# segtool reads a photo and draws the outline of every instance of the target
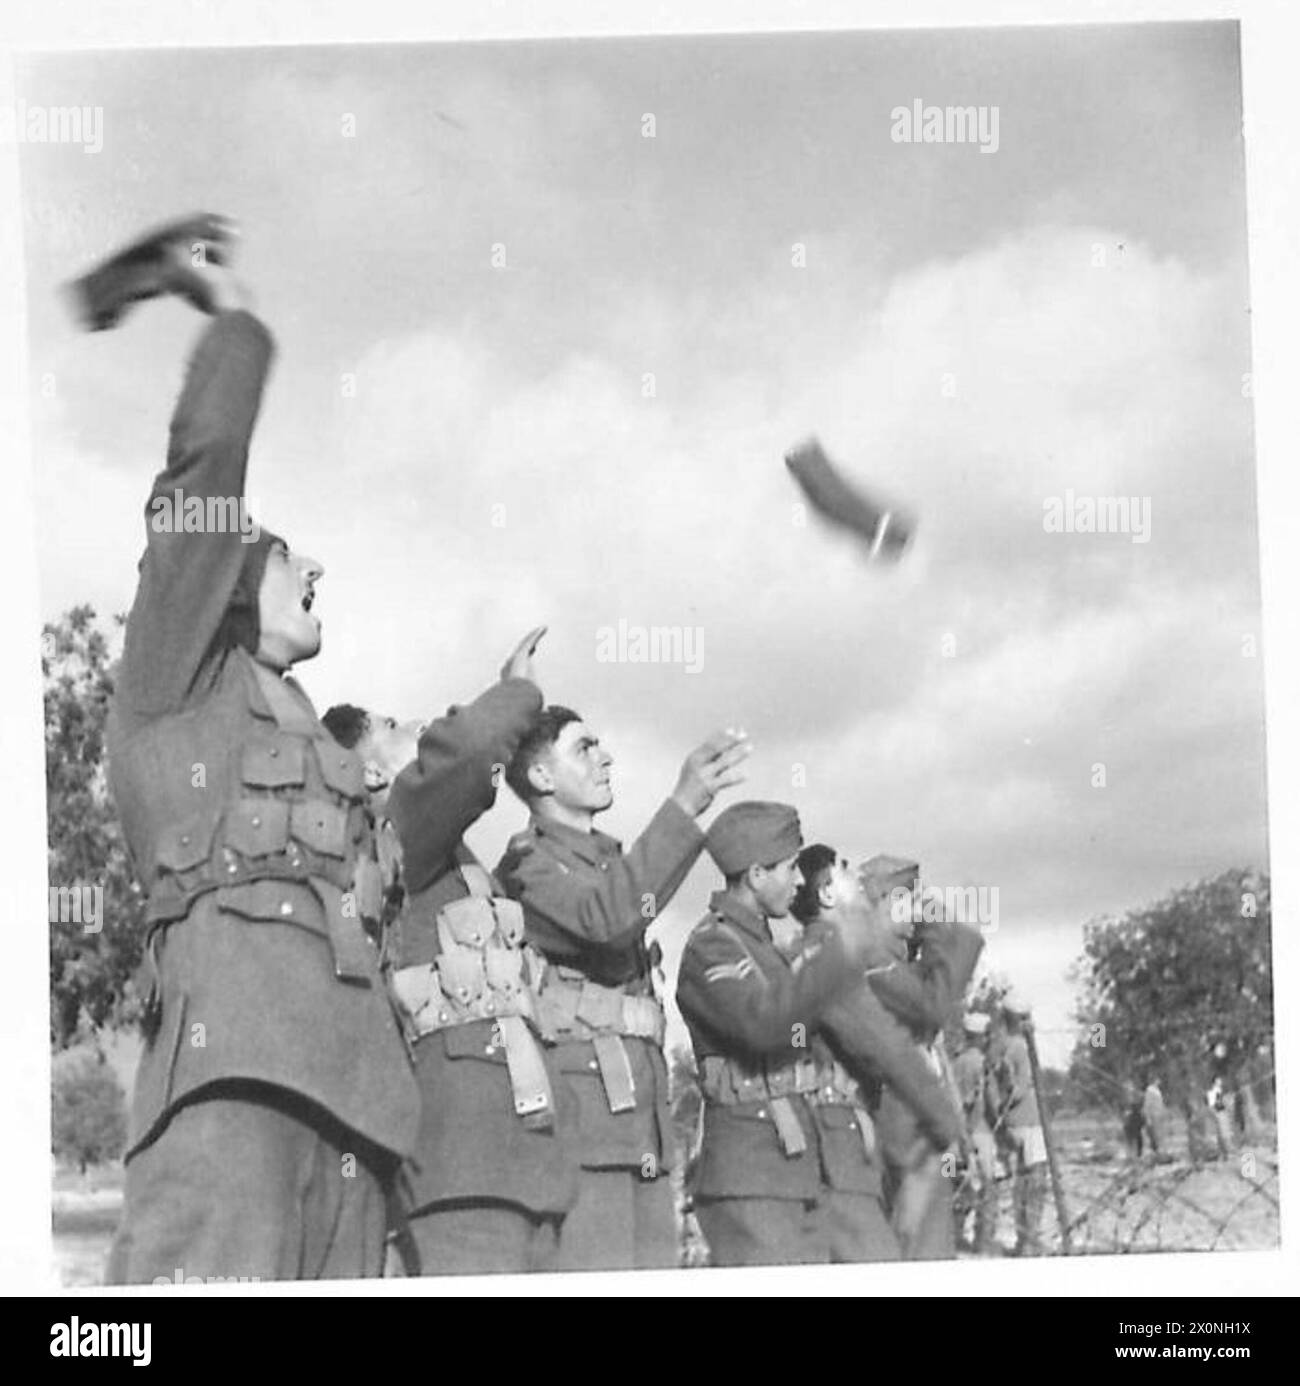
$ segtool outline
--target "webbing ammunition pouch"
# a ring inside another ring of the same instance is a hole
[[[465,860],[457,868],[469,895],[446,903],[434,916],[440,951],[434,962],[395,969],[391,975],[394,996],[408,1039],[413,1043],[439,1031],[480,1021],[493,1021],[493,1046],[504,1052],[516,1113],[528,1126],[546,1129],[553,1125],[556,1104],[537,1034],[537,992],[547,966],[539,954],[523,942],[524,926],[522,907],[515,901],[493,894],[491,880],[478,864]]]
[[[554,965],[548,970],[538,1001],[541,1031],[551,1043],[591,1043],[610,1111],[616,1113],[635,1109],[637,1104],[635,1083],[630,1058],[623,1040],[627,1038],[640,1038],[662,1048],[665,1031],[664,1011],[653,995],[641,995],[595,983],[574,969]]]
[[[298,731],[274,723],[258,728],[239,748],[237,778],[232,779],[225,800],[166,827],[156,839],[146,914],[150,932],[185,919],[198,897],[216,891],[220,909],[248,921],[296,925],[328,937],[338,979],[368,987],[378,964],[374,943],[381,940],[401,898],[400,858],[391,829],[381,828],[385,851],[379,852],[359,758],[324,735]],[[294,713],[299,725],[310,726],[299,710]]]
[[[874,1125],[857,1082],[843,1065],[837,1060],[832,1060],[828,1075],[823,1068],[821,1076],[827,1080],[814,1092],[805,1096],[813,1106],[833,1106],[846,1107],[852,1110],[866,1157],[869,1162],[875,1160],[877,1151]]]
[[[807,1137],[794,1107],[798,1098],[813,1106],[841,1106],[852,1107],[868,1160],[875,1157],[875,1136],[871,1118],[861,1103],[856,1082],[839,1062],[821,1063],[809,1057],[774,1069],[745,1067],[737,1060],[719,1055],[708,1055],[700,1062],[700,1085],[705,1101],[724,1106],[762,1104],[772,1119],[785,1155],[794,1157],[807,1151]]]

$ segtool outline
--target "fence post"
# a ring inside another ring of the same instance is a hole
[[[1069,1255],[1071,1250],[1070,1225],[1063,1187],[1059,1171],[1055,1146],[1041,1073],[1032,1019],[1026,1017],[1024,1031],[1031,1071],[1042,1127],[1055,1206],[1060,1229],[1063,1253]]]

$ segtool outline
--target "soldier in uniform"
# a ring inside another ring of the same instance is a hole
[[[1144,1121],[1143,1110],[1143,1097],[1137,1085],[1129,1080],[1123,1087],[1123,1117],[1122,1128],[1130,1159],[1140,1160],[1143,1152]]]
[[[803,947],[816,948],[841,912],[866,910],[874,940],[863,980],[822,1010],[822,1033],[834,1056],[835,1091],[842,1093],[849,1073],[859,1080],[853,1099],[860,1128],[868,1138],[858,1152],[860,1197],[834,1192],[830,1200],[834,1206],[832,1260],[897,1259],[917,1231],[900,1216],[897,1233],[883,1212],[883,1168],[870,1109],[877,1104],[885,1083],[914,1119],[917,1138],[906,1158],[918,1166],[944,1152],[960,1134],[960,1123],[953,1097],[921,1055],[908,1030],[879,1000],[870,982],[872,974],[893,964],[894,936],[887,897],[868,904],[858,874],[830,846],[814,844],[801,850],[798,861],[802,882],[791,905],[791,914],[805,925]],[[832,1092],[828,1089],[810,1098],[824,1117]],[[823,1152],[831,1147],[832,1134],[823,1130]],[[862,1196],[870,1197],[869,1215],[854,1214],[867,1207]],[[833,1189],[837,1179],[827,1170]]]
[[[1131,1159],[1141,1159],[1145,1140],[1149,1145],[1154,1158],[1160,1158],[1163,1135],[1164,1109],[1163,1095],[1155,1078],[1152,1074],[1144,1087],[1130,1080],[1124,1086],[1124,1105],[1123,1132]]]
[[[542,1032],[556,1045],[555,1059],[579,1112],[572,1145],[580,1169],[577,1201],[560,1226],[559,1269],[612,1269],[674,1266],[678,1260],[676,1216],[670,1178],[671,1140],[663,1013],[651,983],[657,949],[646,947],[645,932],[675,893],[701,851],[703,836],[695,821],[720,791],[738,782],[749,745],[740,732],[719,733],[688,756],[675,789],[626,855],[618,841],[594,828],[594,817],[612,804],[611,758],[575,711],[552,705],[538,715],[506,771],[507,781],[531,811],[530,825],[512,838],[496,873],[504,888],[523,908],[526,939],[549,963],[538,1000]]]
[[[883,1004],[910,1029],[918,1050],[937,1076],[943,1077],[942,1030],[963,996],[984,945],[976,928],[940,918],[927,907],[916,920],[921,868],[916,862],[883,854],[864,863],[859,874],[869,902],[888,902],[892,952],[887,966],[873,971],[869,982]],[[887,1195],[906,1259],[943,1259],[955,1256],[952,1209],[953,1184],[945,1171],[956,1164],[931,1151],[917,1161],[917,1118],[896,1089],[887,1083],[882,1092],[876,1118],[886,1170]]]
[[[1154,1074],[1151,1074],[1140,1103],[1143,1128],[1154,1156],[1159,1160],[1162,1150],[1165,1116],[1165,1105],[1163,1095]]]
[[[1002,1000],[1003,1029],[993,1069],[997,1089],[998,1125],[1003,1133],[1013,1173],[1013,1197],[1016,1237],[1012,1255],[1035,1255],[1039,1252],[1041,1220],[1047,1192],[1047,1153],[1024,1030],[1030,1022],[1028,1005],[1010,992]]]
[[[386,819],[388,793],[399,772],[416,757],[419,737],[427,724],[411,720],[404,721],[345,703],[332,706],[322,715],[321,722],[341,746],[354,750],[362,762],[364,779],[372,812],[378,820]]]
[[[191,532],[159,519],[178,490],[209,517],[242,506],[248,449],[272,355],[272,336],[257,318],[237,308],[222,270],[230,229],[218,218],[199,218],[144,240],[78,283],[79,304],[92,327],[111,327],[133,301],[174,292],[213,315],[195,349],[171,423],[166,466],[153,483],[147,539],[108,728],[110,784],[135,867],[148,894],[146,1038],[135,1085],[127,1152],[124,1213],[108,1262],[111,1283],[198,1276],[276,1278],[377,1275],[382,1269],[386,1194],[396,1162],[414,1149],[419,1095],[380,973],[376,945],[395,884],[378,860],[360,760],[331,739],[290,670],[320,649],[320,618],[311,610],[322,567],[268,532],[222,523]],[[208,248],[204,266],[191,257],[195,240]]]
[[[911,900],[919,878],[919,865],[899,858],[879,856],[864,864],[855,877],[833,848],[820,845],[809,848],[801,859],[816,887],[846,897],[863,899],[874,923],[874,944],[867,973],[869,992],[909,1036],[909,1064],[900,1070],[894,1057],[895,1076],[877,1064],[870,1087],[886,1203],[905,1259],[934,1258],[955,1255],[943,1158],[962,1133],[955,1093],[948,1092],[941,1060],[933,1046],[940,1029],[966,987],[983,943],[976,931],[931,920],[918,929],[912,920]],[[933,1117],[938,1092],[944,1092],[943,1109],[950,1114],[943,1143],[931,1139],[940,1126]],[[929,1074],[930,1093],[917,1076],[918,1069]]]
[[[801,836],[797,814],[788,804],[744,802],[722,812],[710,830],[705,844],[726,883],[688,939],[679,971],[677,997],[694,1049],[703,1097],[702,1136],[692,1184],[695,1211],[715,1265],[733,1265],[886,1259],[898,1253],[879,1204],[879,1180],[872,1155],[873,1133],[856,1084],[836,1057],[827,1025],[833,1018],[849,1038],[844,1050],[888,1052],[889,1037],[862,1037],[875,1019],[840,1001],[855,996],[876,943],[865,910],[819,910],[813,936],[779,947],[774,926],[786,917],[803,879],[798,864]],[[944,1142],[951,1138],[952,1112],[940,1103],[936,1119]]]
[[[562,1127],[573,1122],[572,1102],[541,1038],[536,1002],[546,963],[523,939],[523,914],[462,841],[466,831],[494,802],[501,775],[542,708],[532,658],[543,629],[527,634],[501,668],[501,680],[474,700],[423,727],[414,759],[395,776],[387,808],[401,839],[408,892],[394,943],[393,991],[414,1051],[423,1104],[419,1141],[406,1181],[410,1238],[415,1252],[413,1274],[507,1273],[555,1269],[560,1221],[577,1196],[576,1166],[562,1138]]]
[[[964,1046],[953,1062],[953,1075],[962,1104],[968,1165],[962,1192],[969,1190],[972,1199],[957,1199],[956,1238],[961,1243],[969,1203],[973,1202],[975,1215],[973,1249],[978,1254],[988,1254],[992,1247],[997,1216],[996,1143],[992,1131],[992,1104],[987,1075],[987,1046],[990,1021],[988,1014],[971,1010],[962,1021]]]
[[[1232,1127],[1225,1094],[1222,1074],[1215,1074],[1210,1088],[1205,1093],[1206,1103],[1211,1115],[1218,1149],[1218,1158],[1223,1159],[1231,1158],[1233,1144]]]

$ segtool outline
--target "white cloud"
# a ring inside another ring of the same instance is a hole
[[[777,265],[738,298],[647,287],[634,266],[624,296],[608,262],[593,272],[601,335],[575,348],[571,314],[553,331],[535,278],[515,280],[516,340],[503,345],[492,308],[353,347],[357,397],[337,398],[334,354],[293,331],[276,377],[255,451],[253,487],[266,521],[325,560],[326,653],[304,679],[323,706],[342,697],[399,712],[435,712],[485,686],[522,630],[549,621],[540,666],[548,695],[584,708],[624,758],[622,829],[649,815],[688,748],[715,726],[741,720],[757,739],[749,792],[798,799],[811,832],[919,855],[943,875],[999,883],[1008,925],[998,947],[1019,948],[1046,919],[1044,976],[1061,974],[1078,939],[1068,922],[1159,889],[1260,839],[1264,806],[1252,789],[1263,752],[1258,664],[1246,669],[1238,644],[1257,616],[1249,426],[1238,385],[1245,334],[1223,282],[1127,241],[1123,256],[1094,268],[1091,247],[1126,240],[1116,231],[1044,227],[877,284],[854,279],[850,244],[828,241],[838,272],[796,282]],[[55,531],[44,566],[47,607],[125,588],[138,551],[139,509],[153,464],[112,468],[67,443],[71,432],[53,419],[40,429],[42,514]],[[917,551],[896,571],[869,571],[851,544],[791,521],[797,496],[780,460],[785,447],[814,428],[853,474],[914,506],[922,521]],[[1065,491],[1152,496],[1153,540],[1043,533],[1042,498]],[[597,663],[596,630],[618,621],[704,628],[704,670]],[[519,811],[505,803],[476,837],[492,860]],[[467,104],[477,150],[493,103],[481,92]],[[696,918],[707,886],[697,872],[675,919]],[[382,180],[396,178],[407,149],[397,125]],[[1097,795],[1087,773],[1099,758],[1113,767],[1112,790]],[[583,122],[586,97],[577,90],[554,107]],[[399,199],[394,242],[418,244]],[[536,134],[501,112],[525,151]],[[790,786],[795,761],[808,767],[807,789]],[[330,88],[311,121],[346,98]],[[643,371],[656,370],[655,397],[642,395]],[[958,657],[942,657],[943,635],[956,637]]]

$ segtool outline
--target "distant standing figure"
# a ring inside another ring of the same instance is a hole
[[[973,1250],[980,1255],[990,1254],[997,1216],[996,1147],[990,1116],[991,1098],[987,1074],[988,1014],[969,1011],[962,1022],[965,1045],[953,1063],[953,1075],[962,1101],[967,1141],[967,1180],[962,1190],[963,1196],[955,1200],[956,1236],[960,1245],[967,1214],[973,1205],[975,1217]]]
[[[1143,1151],[1143,1096],[1134,1083],[1125,1084],[1124,1100],[1123,1133],[1130,1159],[1137,1160],[1141,1158]]]
[[[1002,1010],[1005,1037],[999,1047],[996,1075],[999,1093],[999,1113],[1013,1171],[1013,1194],[1016,1228],[1015,1256],[1040,1254],[1040,1224],[1047,1191],[1047,1156],[1044,1134],[1035,1094],[1025,1029],[1030,1025],[1029,1005],[1009,994],[1003,999]]]
[[[1232,1153],[1232,1134],[1222,1078],[1216,1075],[1211,1087],[1206,1093],[1206,1102],[1212,1115],[1218,1148],[1218,1158],[1227,1159]]]
[[[1157,1157],[1161,1156],[1165,1115],[1165,1105],[1163,1095],[1157,1081],[1152,1077],[1148,1083],[1142,1098],[1141,1106],[1142,1128],[1153,1154]]]

